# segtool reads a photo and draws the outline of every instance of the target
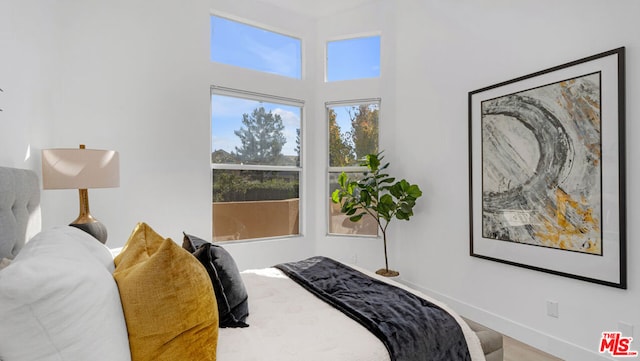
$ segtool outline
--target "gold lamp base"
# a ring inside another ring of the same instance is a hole
[[[374,272],[377,274],[386,277],[395,277],[399,276],[399,272],[394,270],[383,268],[382,268]]]
[[[96,221],[92,223],[86,223],[82,224],[72,223],[68,225],[82,230],[91,235],[104,245],[107,239],[107,231],[105,226],[99,221]]]
[[[80,211],[79,217],[69,225],[82,230],[90,234],[100,242],[105,244],[108,236],[107,231],[105,226],[91,215],[89,211],[88,197],[88,193],[87,189],[79,189]]]

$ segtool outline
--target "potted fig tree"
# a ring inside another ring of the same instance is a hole
[[[368,169],[359,180],[350,179],[346,173],[342,172],[338,178],[339,188],[332,192],[332,202],[341,204],[340,212],[347,215],[352,222],[358,222],[364,217],[373,217],[376,221],[383,238],[385,263],[385,268],[380,269],[375,273],[392,278],[400,273],[389,269],[387,247],[387,230],[390,223],[393,219],[408,220],[413,216],[413,208],[418,198],[423,195],[418,185],[411,184],[404,179],[398,180],[386,173],[390,163],[382,163],[383,157],[381,152],[376,154],[369,154],[362,159],[360,164]]]

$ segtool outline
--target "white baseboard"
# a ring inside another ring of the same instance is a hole
[[[614,359],[598,353],[597,350],[588,350],[583,347],[544,333],[530,327],[485,310],[434,291],[403,280],[397,280],[408,286],[447,304],[462,316],[468,318],[510,337],[527,344],[566,361],[598,361],[612,360]]]

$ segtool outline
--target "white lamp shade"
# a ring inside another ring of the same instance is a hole
[[[81,189],[118,187],[120,182],[119,169],[119,155],[117,151],[107,150],[81,149],[48,149],[42,150],[42,167],[43,189]]]

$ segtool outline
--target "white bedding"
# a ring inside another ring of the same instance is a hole
[[[78,238],[76,243],[71,242],[69,237],[59,238],[60,247],[46,235],[46,242],[36,239],[10,268],[1,271],[11,285],[25,289],[24,276],[16,276],[13,272],[24,271],[26,275],[34,276],[34,289],[23,293],[29,300],[40,296],[42,313],[32,301],[18,302],[13,291],[4,294],[12,298],[11,302],[0,302],[7,309],[17,304],[29,308],[31,312],[10,310],[1,318],[0,341],[7,343],[0,358],[6,357],[14,349],[22,355],[26,352],[41,352],[46,345],[53,348],[43,352],[51,358],[56,358],[67,346],[69,359],[80,360],[88,358],[75,355],[96,354],[111,360],[129,360],[126,326],[117,287],[110,274],[113,268],[108,252],[103,247],[75,228],[65,227],[60,232],[72,232],[71,240]],[[359,324],[314,296],[274,267],[262,270],[244,271],[242,276],[249,295],[249,328],[219,330],[217,361],[387,361],[391,358],[381,341]],[[0,248],[14,250],[16,242],[27,241],[40,227],[39,195],[38,178],[34,172],[0,167],[0,196],[8,195],[5,199],[15,199],[14,194],[25,194],[26,211],[9,203],[7,209],[0,201],[0,213],[8,212],[13,215],[0,217]],[[460,322],[473,360],[484,361],[483,353],[475,333],[448,307],[400,284],[353,266],[364,273],[407,290],[436,304],[449,312]],[[31,317],[31,315],[52,316],[50,325],[40,321],[37,328],[22,320],[13,320],[8,317]],[[99,258],[107,261],[103,264],[83,252],[84,247],[96,248],[101,254]],[[77,303],[82,303],[87,310],[96,308],[101,311],[76,312],[81,308]],[[34,264],[14,265],[29,257]],[[54,255],[40,250],[47,248],[62,253]],[[15,223],[21,225],[19,235],[14,234]],[[105,281],[99,288],[95,277]],[[45,336],[47,341],[39,341],[36,337]],[[32,359],[21,355],[15,359]],[[111,250],[113,257],[120,249]],[[93,292],[83,292],[89,286]],[[27,338],[19,330],[30,334]],[[68,259],[75,254],[73,262]],[[72,271],[82,269],[80,273]],[[97,326],[99,331],[92,330]]]
[[[273,268],[241,272],[249,295],[249,328],[220,328],[219,335],[217,357],[217,361],[327,361],[389,361],[390,357],[382,342],[362,326],[331,306],[320,300],[283,274],[280,270]],[[353,267],[364,273],[409,291],[432,302],[451,313],[461,324],[473,361],[485,360],[479,341],[474,333],[458,315],[446,306],[418,292],[393,281],[362,269]]]

